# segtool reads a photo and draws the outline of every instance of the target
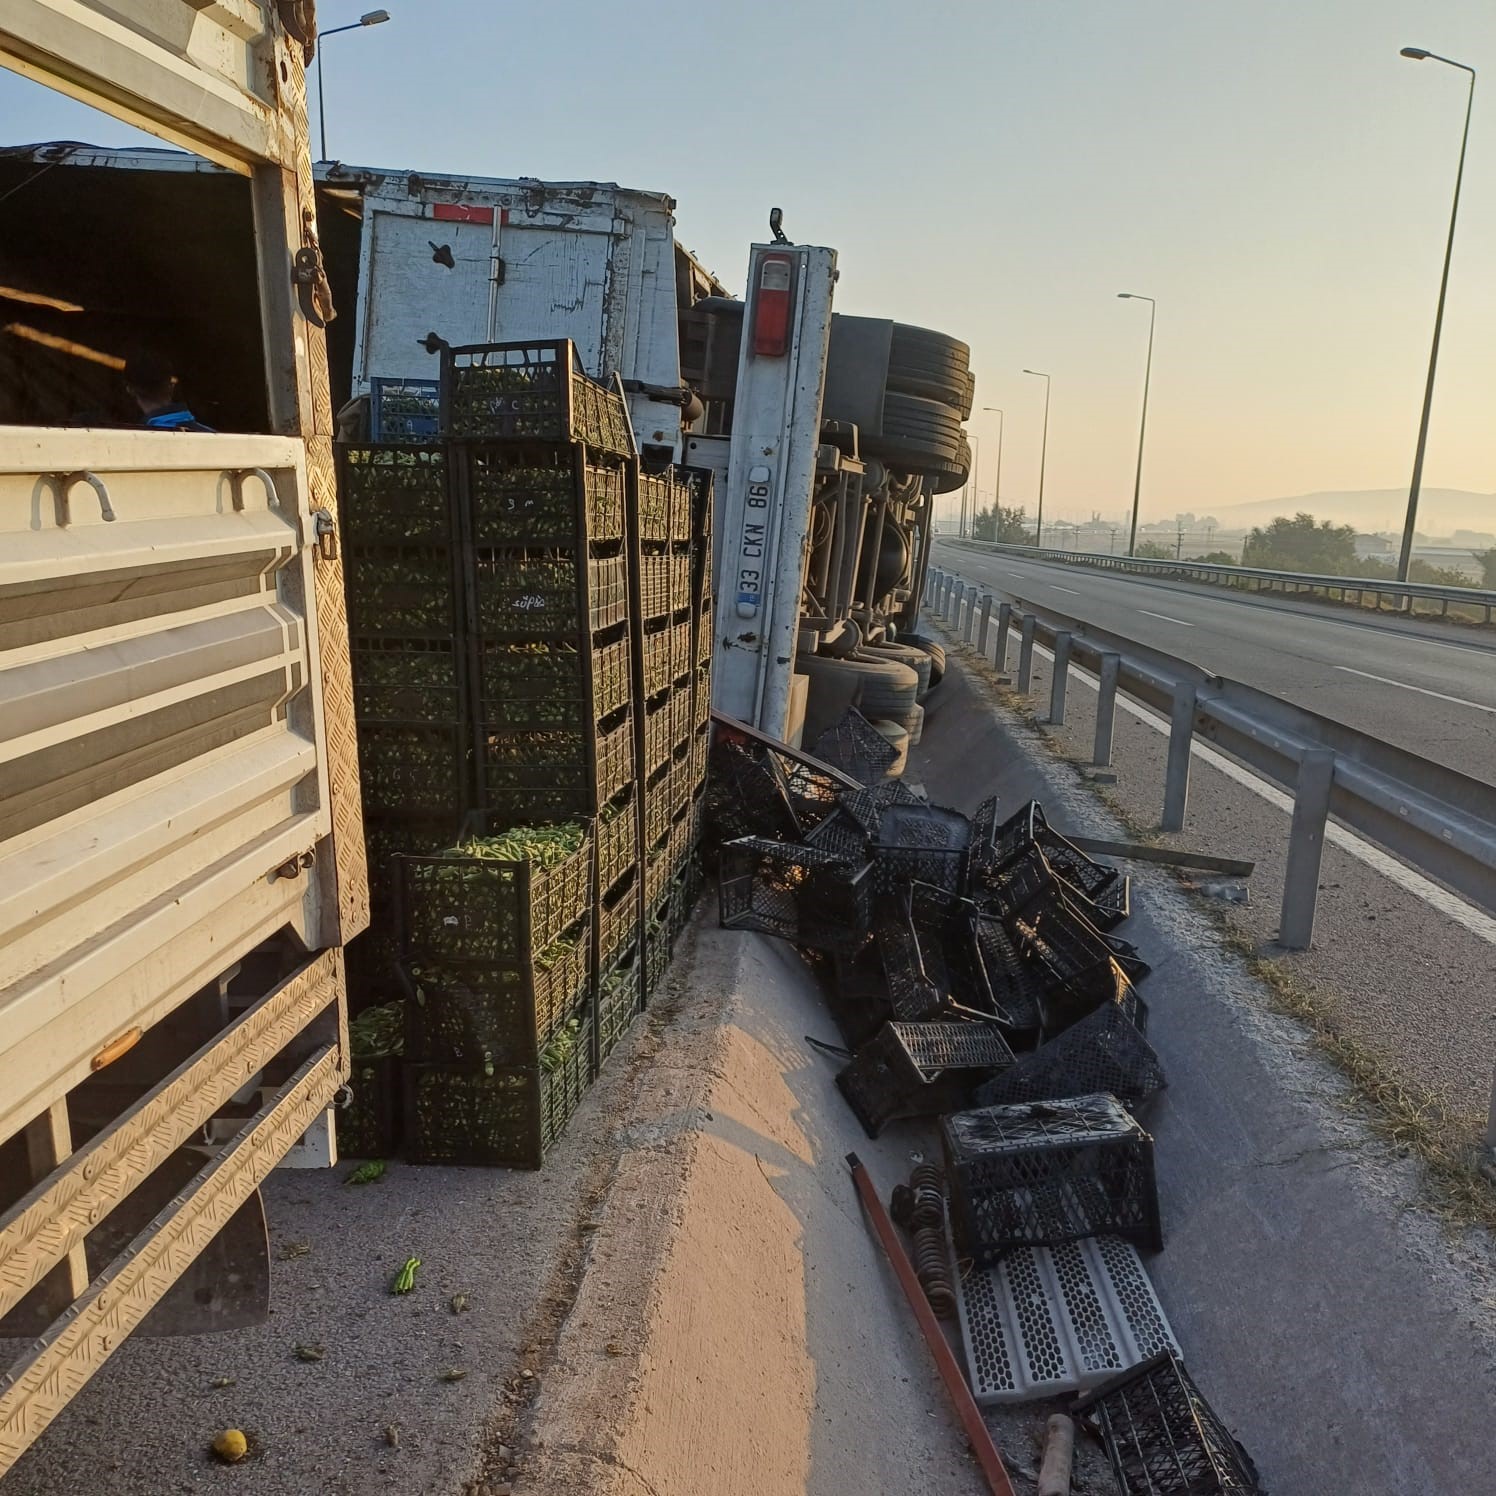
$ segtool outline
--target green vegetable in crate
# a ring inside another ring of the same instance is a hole
[[[404,1295],[409,1293],[414,1289],[416,1272],[421,1265],[421,1260],[416,1257],[410,1257],[400,1269],[393,1282],[391,1292],[396,1295]]]
[[[582,822],[571,821],[535,827],[516,827],[494,835],[468,838],[458,843],[453,850],[457,855],[510,862],[531,862],[543,868],[558,866],[579,850],[586,840],[587,828]]]
[[[560,1070],[576,1046],[580,1030],[580,1021],[572,1018],[552,1038],[541,1052],[539,1059],[541,1068],[548,1074],[553,1074]]]
[[[348,1023],[350,1056],[355,1059],[374,1059],[403,1054],[404,1044],[404,1004],[400,1000],[388,1004],[367,1008]]]
[[[576,948],[576,941],[564,938],[559,938],[535,953],[533,957],[535,966],[543,972],[551,970]]]

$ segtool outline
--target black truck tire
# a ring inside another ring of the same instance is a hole
[[[854,706],[868,719],[882,718],[902,721],[916,704],[918,677],[912,668],[897,661],[883,661],[858,658],[841,659],[816,655],[802,655],[797,661],[797,670],[809,677],[803,742],[815,742],[823,732],[838,724],[849,706]]]
[[[896,469],[939,476],[953,473],[969,465],[969,452],[959,413],[954,407],[935,400],[890,391],[885,396],[883,417],[880,433],[863,437],[862,448],[864,454],[877,457]]]
[[[858,651],[859,657],[893,659],[914,669],[919,680],[917,699],[922,701],[931,684],[931,660],[926,652],[902,642],[881,642],[864,646]]]
[[[938,642],[925,636],[914,634],[901,634],[899,643],[923,651],[930,658],[930,688],[937,686],[943,678],[946,667],[946,657],[944,649]]]
[[[888,390],[945,403],[966,415],[970,410],[970,393],[969,347],[957,339],[930,329],[895,323],[892,330],[886,386]]]

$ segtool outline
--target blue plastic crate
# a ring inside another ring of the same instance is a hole
[[[374,443],[427,442],[437,439],[440,433],[440,380],[375,377],[370,379],[370,440]]]

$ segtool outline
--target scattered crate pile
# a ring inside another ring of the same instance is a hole
[[[717,857],[721,924],[793,942],[817,970],[847,1050],[836,1083],[870,1138],[897,1119],[938,1118],[945,1166],[922,1164],[892,1202],[933,1308],[958,1322],[974,1397],[988,1404],[1081,1392],[1125,1493],[1247,1493],[1259,1491],[1249,1463],[1182,1370],[1178,1349],[1138,1254],[1162,1247],[1152,1138],[1137,1118],[1166,1082],[1147,1034],[1148,1007],[1137,989],[1150,970],[1136,949],[1113,932],[1130,913],[1129,881],[1053,830],[1036,801],[1005,815],[991,799],[970,817],[924,802],[900,781],[882,782],[879,765],[842,750],[837,769],[749,733],[719,733],[713,747],[709,845]],[[828,747],[844,749],[862,738],[853,721],[829,736]]]
[[[565,341],[446,348],[437,393],[402,387],[381,425],[396,440],[341,451],[344,550],[373,911],[371,930],[348,950],[353,1001],[401,1013],[397,1048],[387,1021],[374,1024],[359,1062],[365,1079],[341,1129],[345,1152],[389,1153],[402,1130],[411,1160],[537,1166],[657,983],[692,900],[707,755],[711,656],[710,475],[693,470],[641,471],[622,394],[585,376]]]

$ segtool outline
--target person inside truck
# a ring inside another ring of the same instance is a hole
[[[178,381],[171,362],[155,351],[142,350],[128,357],[124,371],[127,390],[141,410],[144,425],[147,429],[160,430],[212,432],[213,428],[197,420],[189,408],[178,400]]]

